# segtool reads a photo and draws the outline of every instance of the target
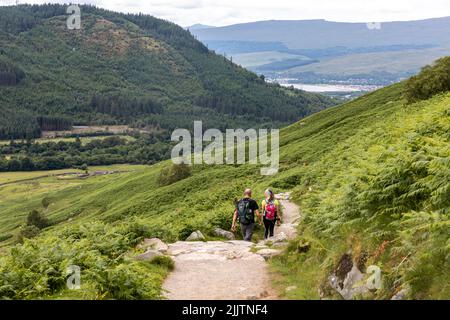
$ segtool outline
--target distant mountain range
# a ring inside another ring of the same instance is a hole
[[[197,24],[193,25],[187,28],[189,30],[201,30],[210,28],[214,28],[215,27],[211,26],[200,24]]]
[[[224,27],[209,27],[205,26],[190,28],[191,32],[201,41],[217,52],[232,57],[233,61],[256,72],[272,77],[298,78],[305,82],[357,81],[373,84],[385,84],[399,80],[414,74],[423,66],[430,63],[440,57],[450,54],[450,17],[445,17],[418,21],[375,23],[353,23],[333,22],[321,20],[285,21],[265,21],[233,25]]]

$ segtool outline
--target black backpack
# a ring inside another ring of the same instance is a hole
[[[241,224],[248,225],[252,223],[254,223],[254,214],[253,210],[250,209],[250,199],[243,199],[237,204],[237,208],[239,220]]]

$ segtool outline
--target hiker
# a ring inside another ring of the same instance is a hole
[[[255,214],[258,219],[260,225],[262,225],[262,220],[259,211],[259,207],[256,201],[252,199],[252,189],[246,189],[244,193],[244,198],[237,202],[236,208],[234,213],[232,227],[232,231],[235,232],[237,228],[237,220],[239,219],[240,224],[243,237],[245,241],[251,242],[255,225]]]
[[[281,223],[280,214],[279,216],[280,210],[279,211],[280,206],[279,201],[275,199],[274,192],[270,189],[265,190],[265,200],[263,200],[261,208],[263,213],[263,219],[265,230],[264,236],[266,240],[270,237],[274,236],[275,223],[279,227]]]

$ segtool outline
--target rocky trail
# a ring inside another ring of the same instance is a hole
[[[287,241],[296,236],[296,227],[300,218],[299,207],[289,201],[289,193],[276,195],[283,208],[283,224],[276,228],[275,237],[269,240],[272,244],[269,248],[263,240],[257,244],[240,241],[182,241],[171,244],[163,248],[164,253],[171,256],[175,262],[175,269],[166,280],[163,287],[165,298],[172,300],[240,300],[277,299],[277,294],[270,284],[270,277],[266,260],[280,253]]]

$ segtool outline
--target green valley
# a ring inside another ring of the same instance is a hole
[[[229,231],[234,206],[233,201],[247,187],[252,187],[258,201],[262,200],[264,190],[271,186],[276,192],[292,191],[293,200],[301,206],[301,218],[298,238],[290,243],[282,256],[270,260],[282,297],[293,299],[341,298],[329,285],[328,277],[338,270],[342,260],[349,259],[363,271],[370,265],[378,266],[382,272],[383,286],[356,298],[365,299],[389,299],[405,288],[409,299],[450,299],[449,281],[450,147],[450,98],[448,76],[449,58],[445,58],[413,79],[379,90],[348,103],[319,112],[281,130],[280,173],[270,177],[261,176],[258,165],[197,166],[178,168],[168,161],[152,165],[126,168],[115,174],[66,179],[50,176],[22,182],[10,173],[0,173],[0,183],[6,179],[9,183],[0,187],[0,230],[2,249],[0,260],[0,297],[16,299],[46,298],[125,299],[161,299],[161,283],[173,266],[167,259],[159,258],[149,262],[137,261],[132,257],[139,253],[136,245],[144,238],[156,237],[168,242],[184,239],[198,229],[212,239],[215,226]],[[65,269],[74,264],[83,267],[85,285],[81,291],[68,291],[65,287]],[[46,218],[46,225],[26,239],[27,218],[32,210]],[[283,291],[288,286],[295,289]]]
[[[68,30],[66,24],[67,16],[65,5],[38,5],[5,6],[0,8],[0,139],[26,139],[39,138],[43,130],[68,130],[73,125],[128,125],[138,129],[144,128],[172,130],[178,127],[189,128],[194,120],[201,116],[207,127],[224,128],[237,126],[248,127],[278,127],[292,123],[307,115],[333,105],[333,101],[322,96],[286,89],[267,83],[260,77],[215,54],[184,29],[172,23],[146,15],[121,14],[89,6],[81,6],[83,27],[79,30]]]

